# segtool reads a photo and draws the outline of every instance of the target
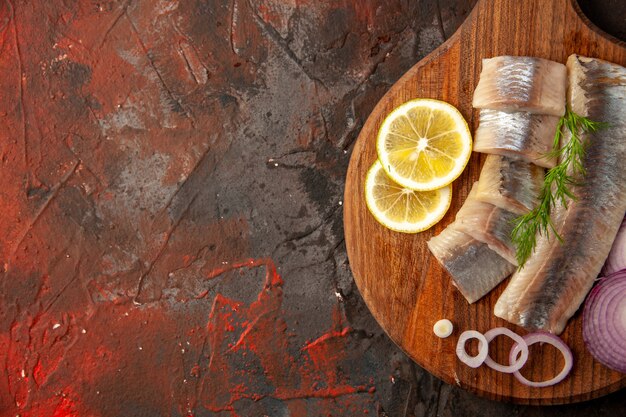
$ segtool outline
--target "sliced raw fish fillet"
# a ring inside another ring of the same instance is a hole
[[[626,211],[626,103],[626,68],[604,61],[572,55],[567,62],[570,80],[568,99],[573,111],[592,120],[608,122],[609,127],[584,136],[589,142],[583,164],[587,171],[586,175],[573,190],[576,197],[566,207],[558,205],[553,212],[553,219],[556,228],[563,240],[562,244],[555,238],[538,237],[536,249],[521,270],[516,272],[495,306],[494,311],[496,315],[530,330],[543,330],[558,334],[562,332],[568,320],[577,310],[592,286],[608,254]]]
[[[556,62],[540,58],[512,56],[500,56],[482,60],[482,69],[479,81],[473,96],[473,106],[476,108],[506,111],[525,111],[538,114],[561,116],[565,113],[565,104],[567,81],[567,71],[564,65]]]
[[[525,213],[533,209],[537,204],[544,178],[544,169],[528,162],[497,155],[488,155],[483,165],[477,185],[475,198],[480,201],[489,203],[506,210],[519,214]]]
[[[483,109],[480,113],[480,121],[474,137],[474,151],[483,153],[500,155],[519,158],[543,167],[550,168],[554,166],[556,162],[553,158],[547,158],[546,154],[551,151],[559,120],[558,116],[535,114],[524,112],[509,113],[495,110]]]
[[[516,250],[511,240],[511,233],[514,226],[514,220],[518,215],[507,210],[497,207],[492,204],[477,200],[477,183],[474,183],[469,195],[463,205],[459,210],[455,218],[455,227],[459,230],[488,245],[493,250],[512,264],[517,265],[517,262],[515,254]]]
[[[455,223],[452,223],[437,236],[430,239],[427,243],[429,249],[446,270],[450,273],[453,283],[470,304],[479,300],[514,271],[515,267],[491,249],[487,245],[456,229]]]

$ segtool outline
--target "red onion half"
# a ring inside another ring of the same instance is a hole
[[[467,330],[461,334],[458,340],[456,349],[457,357],[464,363],[470,367],[477,368],[482,365],[486,358],[488,353],[488,342],[483,334],[474,330]],[[479,341],[478,352],[477,356],[470,356],[465,349],[466,342],[471,339],[476,339]]]
[[[626,217],[622,223],[615,239],[612,247],[602,271],[602,275],[606,276],[620,270],[626,268]]]
[[[563,354],[565,362],[563,368],[560,373],[553,378],[549,380],[538,382],[531,381],[526,378],[518,371],[513,372],[516,379],[527,386],[540,388],[554,385],[562,381],[569,373],[573,366],[573,355],[569,347],[559,337],[547,332],[535,332],[522,336],[527,346],[540,342],[543,343],[547,343],[555,347]],[[511,350],[509,359],[512,364],[515,358],[516,359],[522,350],[523,345],[515,344]]]
[[[596,359],[607,367],[626,374],[626,268],[603,278],[593,287],[585,302],[583,317],[583,338],[587,348]]]

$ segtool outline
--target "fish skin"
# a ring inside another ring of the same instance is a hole
[[[523,268],[515,273],[494,308],[495,315],[530,330],[542,330],[560,334],[573,314],[577,311],[601,269],[608,254],[626,211],[626,104],[626,68],[601,60],[571,55],[567,62],[570,80],[568,100],[573,111],[592,120],[608,122],[609,127],[584,136],[589,142],[583,164],[587,171],[586,175],[573,190],[576,198],[568,203],[567,207],[559,204],[553,211],[553,219],[556,228],[563,240],[562,244],[554,237],[538,236],[536,249]]]
[[[477,187],[475,199],[492,204],[498,207],[517,214],[524,214],[531,210],[537,205],[545,174],[544,169],[536,165],[516,159],[497,155],[488,155],[483,165]]]
[[[477,240],[457,229],[453,222],[438,235],[430,239],[427,244],[431,252],[440,263],[451,275],[453,283],[470,304],[475,302],[488,293],[514,271],[515,267],[491,249],[484,243]]]
[[[477,182],[475,182],[466,200],[457,213],[454,222],[457,229],[486,244],[493,250],[512,264],[517,266],[517,262],[515,254],[516,251],[511,239],[511,233],[514,226],[514,220],[518,215],[507,210],[497,207],[492,204],[480,201],[476,198],[477,194]]]
[[[487,109],[481,109],[480,114],[480,121],[474,137],[474,151],[483,153],[500,155],[510,157],[518,158],[546,168],[551,168],[555,166],[556,160],[545,156],[552,148],[559,120],[558,116],[535,114],[524,112],[517,112],[511,113]]]
[[[520,111],[557,116],[562,116],[565,112],[565,99],[567,83],[567,74],[566,67],[562,64],[541,58],[513,56],[500,56],[482,60],[482,68],[479,81],[473,96],[473,107],[478,108],[505,111]]]

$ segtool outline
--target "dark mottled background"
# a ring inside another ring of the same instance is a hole
[[[625,415],[622,392],[580,405],[545,408],[514,406],[485,400],[441,382],[415,365],[391,343],[367,311],[352,280],[344,245],[342,223],[342,190],[352,146],[364,121],[379,98],[406,70],[449,37],[470,11],[475,0],[350,0],[110,1],[60,0],[42,1],[0,1],[0,345],[0,416],[222,416],[546,416]],[[585,1],[582,8],[601,26],[624,39],[626,7],[623,1]]]

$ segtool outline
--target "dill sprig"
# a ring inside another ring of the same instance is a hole
[[[605,122],[596,122],[579,115],[568,109],[566,113],[559,121],[553,142],[552,150],[545,155],[546,158],[555,159],[559,162],[546,173],[539,198],[539,204],[528,213],[515,219],[511,237],[516,249],[516,257],[520,270],[536,248],[536,239],[538,234],[547,235],[551,230],[560,243],[564,241],[557,231],[551,218],[551,210],[559,203],[567,209],[568,201],[576,199],[571,187],[577,185],[586,174],[583,162],[588,142],[580,137],[584,134],[596,131],[607,126]],[[564,129],[568,130],[571,134],[570,140],[561,146]]]

